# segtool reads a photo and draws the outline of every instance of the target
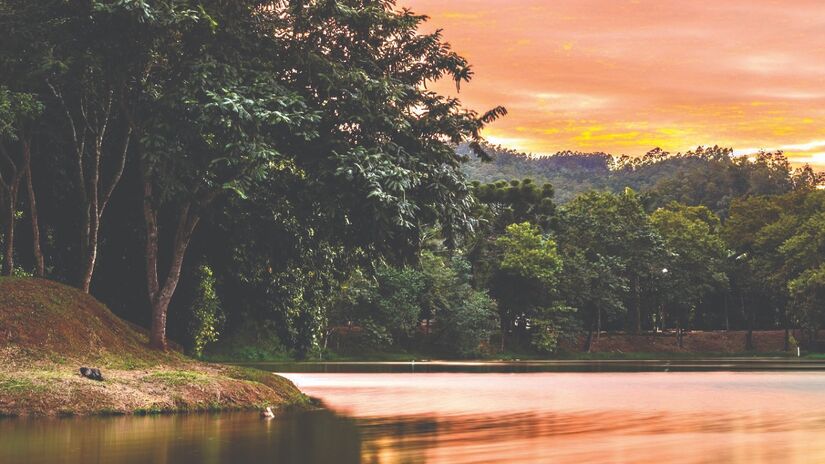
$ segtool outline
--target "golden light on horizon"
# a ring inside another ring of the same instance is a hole
[[[784,150],[794,164],[808,163],[825,169],[825,33],[825,9],[819,1],[733,0],[723,2],[658,0],[514,0],[402,0],[399,5],[431,17],[424,30],[444,29],[445,39],[474,65],[475,78],[459,95],[467,106],[482,111],[499,104],[507,107],[511,114],[491,126],[484,134],[491,142],[542,155],[563,150],[602,151],[614,154],[640,155],[657,146],[669,151],[685,151],[700,145],[722,145],[744,155],[760,150]],[[443,93],[456,94],[451,82],[442,82],[437,86]]]

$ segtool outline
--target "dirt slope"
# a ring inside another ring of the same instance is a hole
[[[92,297],[73,288],[42,279],[1,278],[0,283],[0,362],[4,369],[0,370],[0,415],[67,415],[147,413],[260,408],[264,406],[286,407],[295,405],[306,406],[309,401],[292,383],[281,377],[259,371],[198,362],[173,351],[164,352],[148,349],[146,333],[129,325]],[[80,366],[96,367],[102,370],[106,381],[96,382],[79,376]]]

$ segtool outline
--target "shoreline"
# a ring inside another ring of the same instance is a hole
[[[153,414],[198,411],[259,410],[267,406],[279,409],[290,407],[310,407],[310,400],[289,380],[270,373],[241,367],[207,363],[190,358],[175,350],[162,351],[151,349],[147,332],[120,319],[93,297],[68,286],[42,279],[0,278],[0,363],[5,367],[0,374],[0,416],[67,416]],[[80,375],[81,366],[101,369],[104,381],[95,381]]]
[[[194,362],[181,365],[161,365],[136,369],[103,369],[104,380],[100,382],[87,379],[73,373],[65,366],[34,366],[14,370],[0,376],[0,417],[53,417],[175,414],[199,412],[259,411],[270,405],[278,413],[292,409],[312,409],[313,401],[305,395],[289,380],[272,373],[238,366],[211,365]]]

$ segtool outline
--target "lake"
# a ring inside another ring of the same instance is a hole
[[[633,362],[568,362],[565,370],[557,363],[404,363],[267,365],[293,380],[305,392],[322,400],[328,411],[292,414],[266,421],[251,413],[198,414],[179,416],[0,420],[0,463],[247,463],[473,463],[496,462],[521,463],[693,463],[716,462],[749,463],[825,463],[825,372],[821,363],[763,360],[744,361],[712,360],[708,361],[663,361],[636,363],[636,372],[630,372]]]

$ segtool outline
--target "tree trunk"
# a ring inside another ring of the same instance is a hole
[[[637,335],[641,334],[641,306],[640,283],[640,279],[638,275],[634,278],[634,296],[635,316],[635,320],[634,333]]]
[[[661,310],[661,322],[660,320],[662,334],[663,333],[664,333],[666,329],[666,313],[664,305],[662,305]]]
[[[504,352],[505,348],[505,340],[508,327],[508,323],[506,322],[506,318],[500,315],[500,352]]]
[[[682,335],[681,322],[677,318],[676,329],[676,337],[677,345],[679,348],[683,348]]]
[[[172,256],[166,278],[161,288],[158,276],[158,212],[153,203],[151,179],[144,179],[144,216],[147,234],[146,245],[146,260],[147,284],[152,312],[150,335],[150,345],[154,348],[163,350],[167,349],[166,327],[168,308],[179,281],[184,257],[195,229],[200,219],[199,215],[193,211],[192,203],[188,203],[183,206],[180,212],[173,245]]]
[[[753,342],[753,314],[747,314],[747,330],[746,334],[745,347],[746,351],[751,351],[754,349]],[[744,296],[740,294],[740,301],[742,308],[743,314],[745,313],[745,309]]]
[[[730,331],[729,309],[728,306],[728,295],[729,294],[725,293],[724,298],[724,305],[725,325],[725,329],[726,331]]]
[[[84,292],[89,293],[97,257],[100,228],[105,209],[114,190],[120,181],[125,167],[127,154],[133,129],[131,124],[127,126],[120,150],[105,157],[116,162],[110,178],[106,181],[103,176],[104,146],[108,146],[112,109],[115,102],[114,91],[109,88],[98,105],[90,105],[83,96],[76,102],[78,113],[74,114],[65,100],[61,91],[47,82],[52,92],[62,106],[69,126],[74,144],[78,185],[82,207],[82,221],[80,242],[81,260],[79,267],[79,286]]]
[[[30,145],[26,143],[24,164],[25,164],[27,193],[29,202],[30,219],[32,230],[32,236],[33,250],[35,265],[35,275],[38,277],[45,277],[45,261],[41,246],[41,238],[39,226],[39,217],[37,207],[35,191],[33,184],[31,164],[31,154]]]
[[[13,274],[14,266],[14,235],[16,220],[15,209],[17,201],[17,186],[11,185],[7,191],[6,200],[6,224],[4,248],[3,275],[10,276]]]
[[[15,162],[13,158],[2,144],[0,144],[0,155],[2,155],[2,159],[8,167],[7,174],[9,175],[4,177],[0,171],[0,186],[5,192],[5,211],[6,217],[4,222],[6,227],[5,234],[3,270],[2,271],[3,275],[9,276],[13,274],[14,266],[14,236],[16,221],[16,209],[20,182],[25,171],[22,167],[17,164],[26,159],[25,158],[29,145],[25,141],[22,145],[22,157]],[[27,139],[21,136],[23,140]]]
[[[80,287],[85,293],[89,293],[96,263],[98,245],[100,216],[96,213],[91,211],[86,211],[89,216],[89,222],[84,234],[84,240],[85,244],[84,248],[83,264],[80,282]]]

